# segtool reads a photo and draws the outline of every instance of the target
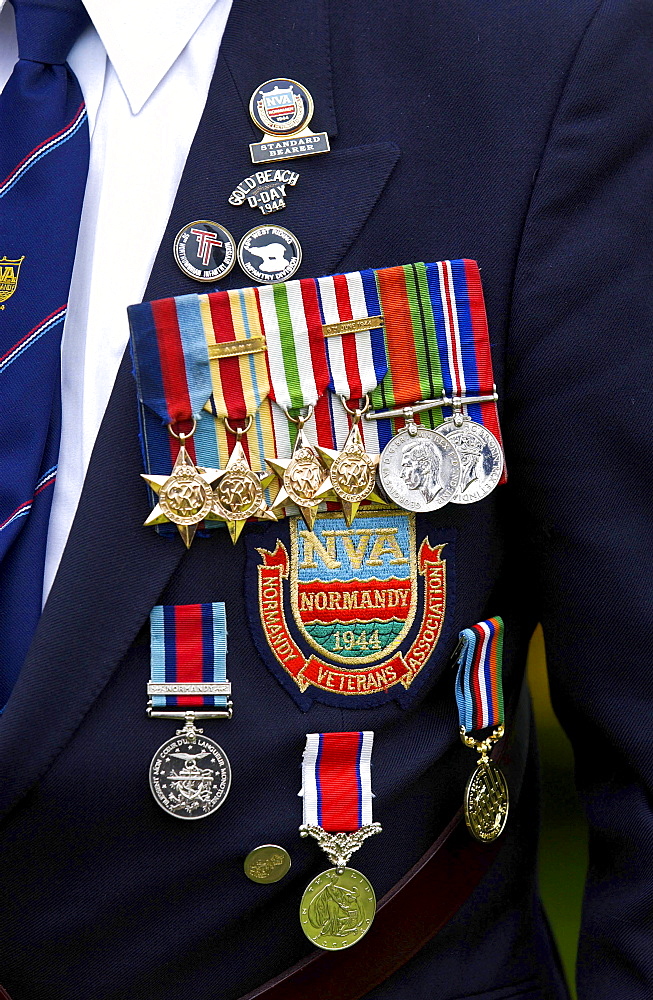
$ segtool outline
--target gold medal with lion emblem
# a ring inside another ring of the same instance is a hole
[[[366,934],[372,924],[376,910],[376,897],[372,886],[366,877],[353,868],[330,868],[313,879],[304,892],[300,906],[300,922],[306,936],[317,946],[325,950],[338,951],[352,946]]]

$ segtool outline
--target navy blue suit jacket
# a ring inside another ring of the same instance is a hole
[[[479,260],[485,289],[510,481],[479,504],[448,507],[419,519],[419,532],[450,541],[450,603],[444,631],[413,704],[342,708],[318,704],[303,713],[260,660],[244,612],[246,542],[233,547],[224,532],[195,542],[191,550],[141,527],[150,507],[141,479],[134,385],[125,360],[101,430],[72,533],[30,653],[0,726],[0,980],[15,1000],[236,999],[309,951],[296,917],[300,892],[324,862],[314,844],[298,838],[300,761],[306,732],[373,728],[375,812],[385,831],[367,842],[355,859],[381,896],[418,859],[457,809],[474,758],[458,741],[449,660],[458,630],[495,613],[506,622],[505,669],[508,700],[519,695],[529,637],[537,620],[543,621],[554,703],[576,749],[579,785],[591,826],[591,858],[580,953],[580,997],[643,1000],[653,993],[653,831],[650,720],[653,689],[647,656],[651,621],[651,429],[645,402],[650,396],[653,265],[653,8],[647,0],[409,0],[329,1],[235,0],[207,104],[148,288],[148,299],[199,290],[172,261],[172,237],[189,220],[216,218],[238,236],[255,223],[253,212],[227,204],[231,189],[252,170],[247,145],[258,138],[246,112],[250,94],[263,80],[285,75],[307,85],[315,100],[314,129],[329,131],[333,152],[295,164],[301,176],[279,221],[299,236],[305,253],[299,277],[460,256]],[[376,1000],[489,1000],[567,996],[537,897],[535,878],[537,780],[526,722],[508,773],[515,804],[499,859],[460,912],[421,954],[370,995]],[[147,622],[151,606],[216,600],[227,603],[235,719],[205,726],[231,757],[235,777],[228,803],[205,823],[178,823],[159,809],[147,789],[148,760],[173,727],[144,716],[149,657]],[[276,885],[261,887],[243,877],[242,858],[254,845],[273,842],[285,845],[293,856],[292,873]],[[220,287],[247,285],[236,269]],[[248,526],[247,533],[286,529]]]

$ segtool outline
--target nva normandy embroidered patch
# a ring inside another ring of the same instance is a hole
[[[354,708],[395,699],[405,707],[414,697],[428,673],[428,665],[443,632],[448,600],[447,567],[452,558],[452,538],[417,541],[415,515],[394,510],[361,510],[350,528],[340,513],[320,513],[311,532],[300,517],[267,528],[263,536],[269,547],[261,546],[262,534],[248,533],[248,566],[247,601],[251,627],[260,656],[304,711],[315,701]]]

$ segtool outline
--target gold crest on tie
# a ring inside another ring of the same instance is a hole
[[[23,255],[20,259],[11,260],[4,256],[0,260],[0,303],[3,303],[13,295],[17,287],[21,264],[25,259]],[[0,310],[5,309],[4,304],[0,304]]]

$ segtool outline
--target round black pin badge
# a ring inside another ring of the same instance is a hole
[[[215,282],[226,276],[233,268],[236,257],[235,243],[229,231],[219,224],[208,220],[199,220],[188,224],[182,228],[175,238],[173,248],[175,260],[182,272],[193,279],[202,282]]]
[[[262,225],[252,229],[243,236],[238,248],[238,258],[241,268],[252,280],[266,284],[289,280],[299,269],[302,257],[300,241],[288,230],[278,225]]]

